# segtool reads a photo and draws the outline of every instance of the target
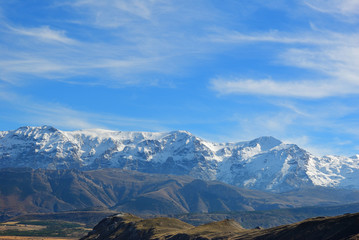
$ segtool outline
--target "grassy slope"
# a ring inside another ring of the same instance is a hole
[[[225,220],[211,223],[195,227],[173,218],[154,218],[145,220],[129,214],[123,214],[116,216],[109,217],[101,221],[88,236],[81,239],[84,240],[90,240],[95,239],[99,240],[112,239],[125,240],[138,239],[166,239],[171,240],[194,239],[256,239],[274,239],[278,240],[291,239],[304,239],[308,240],[321,239],[346,239],[359,237],[359,213],[355,214],[350,214],[334,217],[324,217],[309,219],[296,223],[268,229],[244,229],[236,222],[232,220]]]

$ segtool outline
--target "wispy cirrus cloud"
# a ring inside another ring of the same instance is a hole
[[[4,27],[0,32],[5,37],[0,40],[0,80],[16,84],[30,78],[49,81],[64,81],[70,83],[87,84],[91,85],[98,84],[110,87],[118,87],[131,85],[152,86],[175,86],[171,78],[160,78],[164,76],[182,74],[181,69],[196,61],[196,57],[206,54],[213,50],[198,37],[198,31],[188,31],[186,26],[193,25],[191,20],[202,17],[192,14],[187,15],[183,13],[196,10],[166,1],[144,1],[140,0],[126,1],[106,1],[76,0],[78,1],[58,2],[53,8],[62,8],[71,9],[69,19],[62,24],[54,21],[56,28],[49,24],[36,27],[28,27],[13,23],[10,19],[3,18],[0,25]],[[204,22],[212,22],[216,19],[204,19]],[[79,33],[71,29],[80,29]],[[81,82],[75,79],[81,77]],[[180,28],[173,28],[176,24]]]
[[[342,96],[350,94],[359,94],[359,85],[350,85],[337,81],[326,80],[316,81],[311,80],[305,81],[292,81],[288,82],[284,81],[276,81],[268,79],[263,80],[243,79],[237,79],[217,78],[211,80],[211,87],[221,94],[249,94],[270,96],[304,98],[321,98],[333,96]]]
[[[221,29],[223,30],[215,30],[214,34],[209,35],[208,38],[209,40],[214,42],[234,44],[253,43],[258,43],[262,42],[269,43],[292,44],[301,44],[322,45],[333,44],[334,39],[329,39],[319,32],[314,34],[306,32],[296,33],[284,33],[277,30],[272,30],[268,32],[262,33],[244,33],[237,31],[231,31]]]
[[[350,107],[345,101],[339,102],[335,100],[327,100],[323,103],[322,101],[311,101],[311,105],[302,101],[277,99],[270,101],[271,105],[277,107],[260,111],[238,114],[231,117],[231,121],[237,124],[232,125],[228,135],[235,139],[251,139],[259,136],[270,135],[275,137],[285,142],[298,144],[301,147],[318,156],[329,154],[347,155],[348,153],[342,149],[355,147],[358,144],[352,139],[359,139],[359,133],[357,130],[357,119],[356,115],[359,109],[356,103],[352,103]],[[352,121],[347,121],[343,122],[343,118],[348,119],[352,118]],[[339,145],[346,141],[346,145]],[[349,155],[354,154],[350,150]]]
[[[8,24],[7,28],[12,32],[16,34],[21,35],[28,36],[46,41],[51,41],[63,43],[68,44],[72,44],[76,43],[76,41],[66,36],[66,32],[63,30],[56,30],[52,29],[48,26],[43,26],[36,28],[22,28],[10,26]]]
[[[84,0],[76,0],[74,1],[70,1],[63,3],[81,12],[86,11],[86,14],[89,18],[87,23],[93,24],[99,27],[104,27],[115,28],[136,22],[140,20],[147,21],[151,21],[154,17],[153,13],[160,11],[160,9],[168,8],[172,5],[169,2],[160,0],[146,1],[141,0],[125,1],[118,1],[114,0],[106,1]]]
[[[280,54],[279,59],[285,65],[294,66],[300,68],[308,69],[322,73],[337,83],[347,84],[347,87],[354,87],[359,84],[359,47],[353,44],[343,43],[338,43],[338,44],[324,48],[312,49],[307,49],[291,48]],[[353,40],[348,35],[348,41]]]
[[[7,31],[4,45],[8,48],[0,48],[0,80],[15,84],[26,81],[23,79],[34,78],[59,81],[64,81],[70,83],[76,83],[73,77],[92,76],[87,82],[77,82],[80,84],[96,84],[105,85],[109,87],[117,87],[123,85],[154,85],[153,79],[145,79],[142,81],[132,76],[146,72],[165,73],[169,73],[177,67],[168,60],[177,58],[173,53],[157,54],[145,53],[141,50],[127,45],[118,45],[114,42],[105,42],[101,43],[83,42],[68,38],[63,31],[54,31],[47,27],[34,28],[16,27],[9,27]],[[160,85],[172,85],[165,82]],[[154,84],[159,84],[156,79]]]
[[[246,44],[254,48],[264,46],[273,46],[272,60],[271,64],[283,68],[287,67],[299,69],[312,72],[313,78],[301,78],[297,76],[283,78],[270,74],[269,78],[261,79],[250,77],[229,77],[219,76],[211,79],[211,88],[221,94],[243,94],[316,99],[329,97],[355,95],[359,94],[359,49],[358,45],[359,37],[359,33],[354,27],[337,30],[328,30],[324,27],[317,27],[313,22],[308,22],[309,28],[299,30],[287,31],[272,30],[259,32],[242,32],[234,30],[217,30],[217,32],[209,36],[209,40],[220,43],[230,44],[234,47]],[[355,0],[346,0],[342,1],[332,0],[328,1],[317,0],[313,1],[301,1],[309,9],[322,12],[329,15],[357,16],[359,12],[359,2]],[[331,26],[326,26],[330,29]]]
[[[89,112],[73,109],[72,107],[53,102],[40,102],[28,96],[21,96],[13,92],[0,88],[0,100],[7,103],[13,110],[5,116],[1,116],[2,119],[11,119],[21,125],[49,125],[66,130],[78,129],[101,128],[107,128],[127,130],[160,131],[167,130],[164,123],[162,123],[156,120],[136,118],[124,117],[108,113],[97,113]]]
[[[243,42],[252,44],[269,43],[274,43],[282,45],[277,52],[274,63],[278,65],[300,68],[320,73],[321,77],[313,79],[268,79],[234,78],[217,77],[211,80],[211,88],[222,94],[251,94],[273,96],[308,98],[320,98],[334,96],[341,96],[353,94],[359,94],[359,48],[356,43],[359,41],[359,34],[354,33],[337,33],[329,31],[311,32],[304,34],[292,34],[276,32],[272,33],[267,33],[252,35],[241,34],[237,32],[233,32],[233,34],[222,35],[218,38],[212,38],[216,41],[225,41],[234,44],[243,44]]]
[[[346,15],[347,16],[358,15],[359,13],[359,2],[356,0],[314,0],[310,1],[304,1],[305,4],[315,10],[320,12],[334,14]]]

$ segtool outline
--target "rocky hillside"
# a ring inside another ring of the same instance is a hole
[[[226,220],[210,224],[203,225],[196,227],[173,218],[161,218],[143,219],[130,214],[121,213],[104,219],[97,225],[94,228],[86,237],[81,238],[81,240],[87,240],[124,239],[128,240],[163,239],[174,239],[178,240],[183,239],[211,239],[214,237],[223,237],[226,239],[239,233],[247,231],[233,220]]]
[[[184,131],[178,131],[158,133],[142,132],[120,132],[105,130],[88,130],[68,132],[59,130],[48,126],[41,127],[22,127],[16,130],[0,132],[0,168],[19,167],[26,167],[48,169],[75,169],[86,170],[106,168],[116,168],[132,170],[149,173],[160,173],[180,175],[186,175],[205,180],[217,180],[241,187],[278,192],[283,192],[304,187],[318,186],[359,189],[359,156],[347,157],[329,156],[317,157],[293,144],[286,144],[272,137],[263,137],[250,141],[234,143],[213,143],[202,139]]]
[[[4,213],[9,217],[25,213],[46,212],[54,212],[97,207],[119,211],[125,210],[137,214],[174,214],[194,212],[239,211],[243,210],[268,209],[297,206],[289,201],[284,200],[275,194],[265,193],[253,190],[240,189],[234,186],[218,182],[208,182],[186,176],[176,176],[153,174],[148,174],[118,169],[108,169],[87,171],[83,172],[78,170],[63,170],[23,169],[18,168],[14,169],[0,169],[0,213]]]
[[[267,229],[245,229],[236,222],[232,220],[224,220],[219,222],[215,222],[195,227],[173,218],[164,218],[142,219],[129,214],[118,214],[104,219],[85,237],[80,240],[103,240],[107,239],[130,240],[148,240],[152,239],[185,240],[233,239],[252,240],[268,239],[285,240],[291,239],[294,240],[298,239],[315,240],[319,239],[324,240],[334,239],[337,240],[359,239],[359,213],[355,214],[350,214],[334,217],[321,217],[305,220],[298,223]]]
[[[13,169],[0,169],[0,220],[26,213],[43,213],[98,208],[130,212],[136,214],[175,214],[263,210],[270,209],[298,207],[312,205],[333,205],[354,202],[359,199],[359,191],[338,190],[330,189],[311,189],[278,194],[240,188],[216,181],[206,181],[186,176],[182,176],[155,174],[150,174],[118,169],[105,169],[86,171],[82,171],[70,169],[62,170],[26,169],[17,168]]]

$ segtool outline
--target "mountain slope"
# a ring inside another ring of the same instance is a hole
[[[268,229],[245,229],[236,222],[232,220],[226,220],[207,224],[196,227],[190,225],[173,218],[164,218],[142,219],[129,214],[118,214],[104,219],[86,236],[80,239],[82,240],[127,239],[125,240],[136,239],[142,240],[159,239],[180,240],[199,239],[203,240],[210,239],[240,239],[244,240],[255,239],[274,239],[278,240],[297,239],[315,240],[319,239],[326,240],[333,239],[337,240],[352,239],[359,239],[359,213],[355,214],[348,214],[335,217],[324,217],[308,219],[301,222]]]
[[[239,189],[233,186],[218,182],[207,182],[189,177],[151,174],[142,173],[116,169],[108,169],[88,171],[68,170],[61,170],[25,169],[18,168],[14,169],[0,169],[0,212],[9,217],[24,213],[65,211],[95,207],[110,208],[117,211],[122,210],[140,214],[175,214],[193,212],[228,211],[235,210],[235,211],[274,208],[291,206],[290,203],[273,194],[251,190]],[[229,194],[225,197],[221,197],[223,193]]]
[[[216,181],[207,181],[196,179],[186,176],[180,176],[156,174],[150,174],[118,169],[105,169],[86,171],[72,170],[60,170],[26,169],[16,168],[14,169],[0,169],[0,218],[7,218],[26,213],[42,213],[98,208],[125,211],[136,214],[146,215],[221,212],[262,210],[297,207],[315,205],[333,205],[354,202],[359,198],[359,191],[352,191],[328,189],[322,190],[317,188],[308,194],[303,190],[300,194],[296,191],[284,195],[240,188]]]
[[[359,155],[350,158],[333,156],[316,157],[294,144],[286,144],[272,137],[262,137],[251,141],[235,143],[214,143],[206,141],[184,131],[178,131],[158,133],[140,132],[119,132],[99,129],[67,132],[47,126],[41,127],[22,127],[16,130],[0,132],[0,168],[17,167],[25,167],[49,169],[78,169],[85,170],[107,168],[118,168],[150,173],[159,173],[181,175],[188,175],[205,180],[217,180],[241,187],[278,192],[283,192],[304,187],[318,186],[359,189],[359,184],[357,180],[359,176]]]
[[[248,211],[221,213],[195,213],[175,215],[174,217],[185,222],[196,226],[210,222],[228,219],[232,219],[236,221],[246,228],[254,228],[259,226],[265,228],[270,228],[282,225],[286,225],[305,220],[306,219],[321,216],[335,216],[350,213],[359,213],[359,203],[352,203],[352,204],[329,206],[316,206],[296,208],[277,209],[262,211]]]

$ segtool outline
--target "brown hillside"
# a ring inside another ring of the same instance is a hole
[[[167,240],[187,240],[226,239],[239,239],[248,240],[252,239],[259,240],[300,240],[304,239],[309,240],[332,240],[359,239],[359,213],[355,214],[348,214],[335,217],[323,217],[308,219],[298,223],[267,229],[244,229],[239,224],[232,220],[226,220],[207,224],[196,227],[172,218],[157,218],[145,220],[129,214],[121,214],[105,218],[86,236],[80,240],[106,240],[104,239],[129,240],[135,239],[142,240],[158,239]]]
[[[194,212],[213,212],[273,209],[275,208],[294,207],[300,204],[289,201],[275,194],[243,189],[219,182],[197,180],[187,176],[178,176],[155,174],[148,174],[117,169],[106,169],[89,171],[67,170],[0,169],[0,214],[0,221],[16,215],[28,213],[43,213],[75,210],[96,207],[118,211],[124,211],[136,214],[176,214]]]

